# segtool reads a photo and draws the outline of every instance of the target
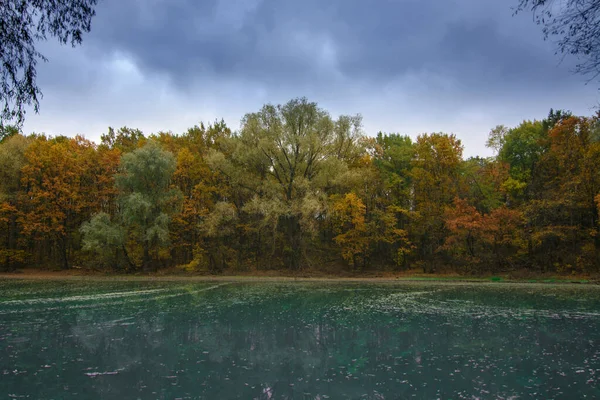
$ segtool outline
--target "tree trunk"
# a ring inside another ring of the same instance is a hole
[[[136,268],[135,264],[132,262],[127,250],[125,246],[126,245],[122,245],[121,249],[125,258],[125,260],[128,266],[127,270],[132,271],[136,269]]]
[[[59,250],[61,261],[61,269],[66,270],[70,268],[70,265],[68,257],[67,248],[67,239],[65,236],[61,236],[59,240]]]
[[[302,244],[301,229],[299,221],[299,216],[295,215],[290,216],[285,216],[284,226],[285,226],[288,245],[290,250],[285,255],[285,262],[287,267],[293,270],[299,270],[301,263],[301,246]]]
[[[151,267],[151,260],[149,248],[149,243],[145,241],[144,244],[143,251],[143,255],[142,268],[143,272],[151,272],[152,268]]]
[[[13,271],[16,269],[16,265],[14,261],[11,256],[17,248],[16,244],[17,240],[17,217],[14,214],[10,216],[8,227],[7,246],[8,253],[4,261],[4,271]]]

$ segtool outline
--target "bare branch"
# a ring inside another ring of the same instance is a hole
[[[2,106],[0,113],[0,126],[12,121],[20,126],[24,120],[26,106],[32,106],[35,112],[39,112],[39,99],[43,96],[36,82],[36,67],[39,60],[44,62],[48,60],[35,48],[36,41],[47,40],[48,36],[56,38],[62,44],[69,43],[73,46],[81,44],[83,32],[89,32],[91,28],[91,20],[95,14],[94,8],[99,0],[0,0],[0,95]]]

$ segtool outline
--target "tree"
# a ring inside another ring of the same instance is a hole
[[[138,129],[132,129],[125,127],[123,127],[116,131],[110,126],[107,133],[101,135],[101,144],[106,146],[111,149],[118,149],[124,153],[130,152],[138,148],[142,144],[144,143],[145,138],[142,132]]]
[[[461,185],[461,197],[468,198],[478,211],[483,212],[489,212],[507,202],[505,190],[503,186],[509,176],[508,169],[508,164],[494,158],[472,157],[462,162],[461,167],[461,173],[463,182]]]
[[[360,116],[342,116],[335,122],[327,112],[305,98],[299,98],[282,105],[265,105],[259,112],[248,114],[243,118],[241,132],[224,143],[223,151],[212,155],[211,164],[221,171],[242,200],[239,208],[251,215],[259,216],[262,222],[258,227],[273,231],[273,243],[280,242],[281,254],[285,265],[292,269],[300,269],[301,261],[306,259],[304,251],[305,235],[314,230],[315,219],[324,214],[327,200],[325,190],[335,182],[333,178],[348,169],[348,163],[357,162],[356,142],[360,134]]]
[[[88,218],[98,194],[93,192],[99,188],[86,179],[88,175],[89,161],[94,158],[95,149],[92,143],[80,137],[72,138],[61,136],[52,139],[42,136],[35,139],[28,147],[25,153],[26,163],[21,170],[22,175],[21,182],[23,189],[20,193],[20,220],[24,234],[39,244],[42,250],[39,255],[56,259],[62,269],[71,267],[72,249],[77,246],[74,234],[82,221]]]
[[[580,60],[575,69],[576,73],[591,74],[594,80],[600,73],[600,3],[596,0],[568,0],[559,2],[554,0],[520,0],[515,13],[528,9],[533,12],[536,23],[543,26],[543,31],[545,38],[558,37],[558,52],[564,54],[571,54],[577,56]]]
[[[365,220],[366,208],[360,198],[353,193],[349,193],[344,196],[337,198],[333,203],[332,210],[338,234],[334,239],[336,243],[340,246],[343,258],[354,268],[365,267],[368,255],[369,243],[369,234]]]
[[[373,164],[380,170],[387,188],[389,189],[392,204],[401,205],[408,208],[409,204],[411,185],[412,185],[410,171],[412,162],[415,152],[414,146],[410,137],[397,134],[384,134],[379,132],[376,138],[376,147]]]
[[[544,178],[537,191],[537,196],[524,207],[532,230],[532,262],[542,266],[553,266],[559,269],[582,272],[600,267],[600,237],[598,233],[598,215],[595,199],[600,191],[600,173],[597,168],[600,163],[600,143],[597,138],[597,119],[570,116],[556,122],[548,134],[549,149],[540,160],[539,171]]]
[[[483,214],[470,205],[466,199],[461,199],[457,197],[451,207],[446,207],[444,219],[449,234],[442,248],[453,257],[457,263],[458,268],[474,272],[481,272],[485,270],[495,272],[516,265],[520,250],[525,247],[522,232],[522,214],[518,211],[509,209],[503,206],[494,210],[488,214]]]
[[[548,131],[554,127],[558,122],[563,121],[573,116],[571,112],[567,110],[555,110],[551,108],[549,112],[548,117],[542,121],[545,130]]]
[[[369,226],[369,235],[371,242],[375,247],[375,253],[379,253],[385,265],[390,264],[396,268],[406,268],[408,258],[413,252],[415,247],[411,242],[409,238],[409,233],[406,228],[415,214],[397,205],[391,205],[382,210],[378,209],[371,211],[371,218]]]
[[[411,175],[413,180],[413,209],[419,214],[412,226],[412,233],[417,239],[413,241],[418,243],[421,258],[427,271],[433,271],[432,257],[438,248],[444,243],[445,231],[443,217],[444,207],[450,204],[460,191],[460,170],[463,147],[459,139],[454,135],[435,133],[427,135],[420,135],[415,145],[415,158],[413,158]]]
[[[480,263],[478,247],[478,241],[485,240],[483,236],[484,231],[483,216],[473,206],[469,205],[466,200],[456,197],[452,207],[446,207],[444,219],[445,224],[450,233],[446,239],[444,247],[458,254],[461,261],[468,268],[472,268]]]
[[[504,144],[506,135],[508,134],[508,129],[503,125],[498,125],[492,129],[488,135],[488,138],[486,142],[486,147],[492,148],[497,155],[502,148]]]
[[[11,137],[16,135],[19,134],[19,130],[16,126],[12,125],[10,125],[2,126],[0,123],[0,144],[2,143]]]
[[[221,201],[227,198],[228,187],[217,170],[210,168],[205,158],[210,149],[216,148],[218,140],[230,137],[230,131],[222,120],[206,127],[202,124],[189,129],[184,135],[175,137],[167,134],[161,135],[158,139],[162,143],[168,143],[177,154],[177,167],[173,177],[173,185],[181,190],[183,197],[182,212],[173,216],[173,237],[172,256],[179,256],[182,262],[192,268],[208,266],[209,270],[216,271],[224,268],[224,254],[234,254],[235,241],[232,233],[235,227],[232,219],[227,219],[231,210],[236,208],[229,202],[227,207],[222,207]],[[231,223],[229,227],[221,221],[221,217]],[[208,224],[214,228],[207,229]]]
[[[169,243],[169,225],[172,215],[180,209],[181,191],[171,188],[171,180],[176,167],[176,160],[172,154],[162,150],[155,142],[149,142],[143,147],[121,156],[121,173],[117,174],[115,184],[119,192],[118,199],[118,216],[112,223],[107,213],[99,213],[81,227],[85,249],[94,251],[106,257],[121,250],[131,268],[137,265],[130,256],[132,252],[128,250],[128,246],[136,253],[141,253],[141,268],[145,271],[152,269],[158,250]]]
[[[83,243],[82,250],[90,252],[100,257],[99,263],[112,266],[117,269],[122,269],[121,263],[129,261],[129,256],[125,246],[126,240],[126,233],[122,226],[112,222],[109,214],[105,212],[99,212],[90,219],[82,224],[80,230],[83,236]]]
[[[540,177],[536,172],[536,168],[541,157],[547,150],[547,130],[543,122],[535,120],[536,121],[523,121],[520,125],[505,132],[503,136],[497,159],[508,164],[510,175],[504,183],[505,190],[510,194],[512,198],[521,200],[529,198],[532,194],[532,190]]]
[[[27,105],[33,105],[35,112],[39,112],[39,99],[41,92],[36,82],[36,68],[38,60],[48,61],[36,48],[36,44],[42,40],[46,40],[48,36],[57,38],[61,44],[69,43],[74,47],[82,42],[82,35],[91,30],[91,20],[95,14],[94,8],[98,0],[3,0],[0,5],[0,95],[3,104],[0,116],[0,127],[4,122],[15,120],[18,125],[22,123]]]
[[[178,136],[170,132],[161,132],[150,135],[149,139],[160,143],[162,148],[176,154],[177,166],[172,179],[172,186],[179,189],[183,196],[182,211],[172,216],[171,227],[171,244],[169,248],[169,260],[174,265],[185,265],[187,270],[208,269],[214,273],[227,267],[236,266],[245,261],[239,256],[236,223],[229,217],[232,210],[236,213],[236,208],[229,197],[230,188],[216,169],[210,168],[206,161],[206,157],[209,151],[218,149],[220,141],[230,137],[231,132],[223,120],[206,125],[202,122]]]
[[[22,175],[21,170],[28,160],[24,157],[31,140],[19,134],[14,134],[5,138],[0,144],[0,218],[5,225],[0,230],[4,234],[0,236],[2,242],[0,245],[0,263],[2,263],[5,270],[10,270],[14,269],[17,263],[24,261],[24,251],[17,249],[17,242],[19,231],[17,220],[18,216],[18,198],[22,190],[21,179]]]

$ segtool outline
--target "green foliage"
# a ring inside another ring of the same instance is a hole
[[[110,126],[107,133],[101,135],[101,144],[110,148],[115,148],[120,150],[123,152],[130,152],[139,147],[139,144],[143,143],[145,138],[142,132],[138,129],[132,129],[125,127],[120,128],[117,132]]]
[[[546,150],[544,143],[546,136],[546,132],[542,121],[524,121],[518,127],[508,130],[503,139],[501,148],[498,155],[498,159],[509,164],[511,177],[516,180],[522,182],[529,182],[532,176],[534,168],[542,155]]]
[[[125,235],[123,229],[119,226],[112,223],[108,214],[104,213],[99,213],[94,215],[89,222],[84,222],[80,229],[85,238],[83,242],[83,250],[96,252],[99,254],[106,254],[106,251],[123,246],[125,242]]]
[[[19,129],[15,126],[11,125],[5,126],[0,125],[0,144],[1,144],[8,139],[14,136],[19,134]]]
[[[17,194],[21,184],[21,170],[26,163],[25,153],[27,148],[31,142],[31,140],[19,134],[16,134],[5,137],[0,144],[0,201],[5,200],[15,200]]]
[[[326,201],[324,189],[332,184],[350,164],[358,162],[361,151],[357,143],[360,132],[360,116],[341,116],[335,122],[328,113],[304,98],[292,100],[284,105],[265,105],[259,112],[247,114],[242,121],[242,128],[238,135],[224,141],[222,152],[213,152],[209,159],[209,163],[227,177],[233,188],[243,200],[243,211],[256,217],[260,220],[259,230],[264,235],[271,235],[271,243],[284,242],[287,250],[282,256],[284,263],[291,269],[300,268],[305,250],[305,239],[314,233],[315,216],[324,213]]]
[[[413,159],[415,155],[415,148],[410,137],[397,134],[393,134],[385,135],[379,132],[376,138],[376,149],[373,163],[381,172],[386,186],[393,192],[393,196],[400,205],[407,206],[408,204],[412,184],[411,175],[411,168]]]
[[[463,197],[470,198],[477,209],[484,212],[489,212],[501,206],[505,203],[507,192],[503,185],[509,177],[507,179],[508,171],[507,166],[498,160],[473,157],[464,161],[461,166],[461,173],[464,184],[460,188],[464,193]]]
[[[102,254],[111,254],[115,249],[124,248],[124,255],[128,257],[124,246],[134,238],[143,248],[142,267],[145,271],[151,268],[152,258],[156,258],[159,249],[169,244],[169,229],[170,215],[178,211],[181,200],[181,191],[170,188],[171,179],[176,167],[176,161],[172,154],[163,150],[152,141],[142,147],[121,157],[121,172],[115,177],[115,184],[119,192],[119,214],[117,223],[111,223],[109,216],[103,213],[95,215],[90,222],[83,225],[81,229],[84,236],[84,250],[96,249]],[[130,265],[134,264],[132,260],[127,260]]]
[[[508,129],[503,125],[498,125],[489,132],[488,138],[486,142],[486,146],[493,149],[497,155],[503,147],[505,142],[506,135],[508,134]]]
[[[119,257],[120,251],[125,245],[125,232],[122,226],[112,223],[108,214],[104,213],[99,213],[94,215],[90,221],[83,223],[80,229],[82,236],[83,234],[82,250],[93,253],[100,257],[103,263],[114,267],[118,266],[120,261]]]
[[[287,267],[291,270],[343,268],[362,271],[422,268],[426,273],[448,269],[465,273],[499,273],[522,269],[569,274],[590,274],[600,272],[600,117],[573,117],[569,112],[552,110],[544,121],[526,121],[513,128],[498,126],[491,131],[488,143],[496,152],[496,157],[463,159],[463,147],[456,135],[437,133],[419,135],[416,140],[399,134],[363,135],[360,115],[334,117],[303,97],[278,106],[268,104],[243,118],[240,131],[234,133],[222,122],[196,125],[180,135],[162,131],[146,137],[138,129],[109,130],[98,146],[82,138],[10,135],[0,145],[0,269],[11,270],[26,263],[44,264],[51,261],[66,268],[80,264],[135,271],[177,266],[190,271],[220,272]]]

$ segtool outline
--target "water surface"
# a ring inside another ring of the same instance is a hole
[[[590,286],[446,284],[425,283],[385,284],[313,283],[143,282],[61,281],[45,282],[0,280],[0,394],[1,398],[70,399],[449,399],[600,398],[600,289]]]

